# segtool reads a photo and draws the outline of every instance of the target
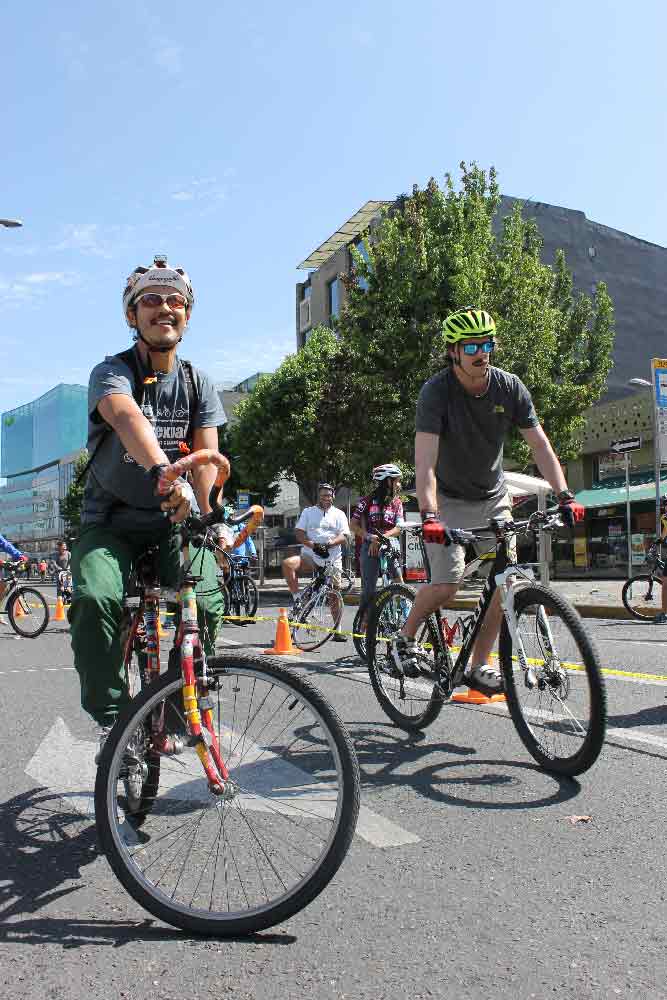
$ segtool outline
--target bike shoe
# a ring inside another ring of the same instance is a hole
[[[495,694],[501,693],[503,689],[502,678],[498,669],[487,664],[481,664],[474,667],[467,667],[462,681],[469,687],[489,697]]]
[[[334,632],[333,637],[333,641],[336,642],[346,642],[348,637],[344,635],[339,632]]]
[[[398,636],[395,644],[392,650],[392,656],[395,664],[399,671],[407,677],[414,678],[421,676],[417,658],[419,647],[415,639],[402,636]]]

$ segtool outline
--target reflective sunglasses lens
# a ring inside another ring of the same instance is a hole
[[[481,350],[485,353],[490,354],[495,348],[495,344],[493,340],[489,340],[481,345]]]
[[[161,305],[163,301],[162,295],[155,293],[147,293],[139,297],[139,301],[148,308],[155,308]]]
[[[476,355],[479,349],[479,345],[475,344],[469,344],[471,343],[463,345],[463,350],[466,355],[471,356]]]
[[[185,298],[181,294],[177,293],[173,293],[166,297],[166,301],[170,308],[182,308],[186,306],[186,302]]]

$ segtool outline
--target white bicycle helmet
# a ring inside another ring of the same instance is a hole
[[[386,479],[394,479],[403,477],[400,469],[396,464],[388,463],[373,468],[372,475],[372,480],[375,482],[380,482]]]
[[[159,285],[174,287],[185,297],[191,310],[194,304],[194,294],[192,284],[188,275],[183,268],[173,268],[168,264],[167,257],[163,255],[155,255],[152,267],[137,266],[127,279],[122,299],[124,316],[128,323],[127,311],[141,292],[149,286]]]

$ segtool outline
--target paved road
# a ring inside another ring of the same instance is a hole
[[[306,910],[282,926],[248,940],[222,942],[193,939],[150,918],[123,891],[96,850],[94,826],[61,798],[62,789],[25,772],[59,718],[77,740],[93,740],[93,727],[78,707],[78,691],[66,628],[54,626],[38,640],[20,640],[0,623],[0,698],[4,768],[1,788],[0,993],[27,998],[75,998],[101,994],[110,998],[344,998],[352,1000],[441,997],[472,998],[667,998],[664,929],[667,917],[665,868],[667,711],[667,671],[667,630],[638,623],[590,622],[606,666],[620,673],[608,675],[610,734],[601,760],[578,781],[557,780],[535,769],[502,709],[450,706],[421,738],[409,738],[386,721],[350,645],[328,645],[299,662],[335,703],[354,739],[363,775],[363,804],[406,836],[396,845],[383,847],[360,835],[333,884]],[[273,636],[272,622],[246,628],[224,627],[221,647],[265,647]],[[574,815],[593,817],[589,823],[572,825]]]

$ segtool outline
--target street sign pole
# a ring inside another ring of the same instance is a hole
[[[656,493],[655,500],[655,538],[660,537],[660,488],[661,462],[661,446],[660,435],[661,431],[658,407],[657,380],[657,375],[656,370],[658,367],[659,359],[653,359],[651,369],[651,382],[652,388],[653,410],[654,454],[654,469]]]
[[[625,463],[626,504],[626,526],[627,540],[628,562],[628,578],[632,577],[632,545],[631,526],[630,485],[629,475],[630,463],[630,454],[627,450],[624,455]]]

